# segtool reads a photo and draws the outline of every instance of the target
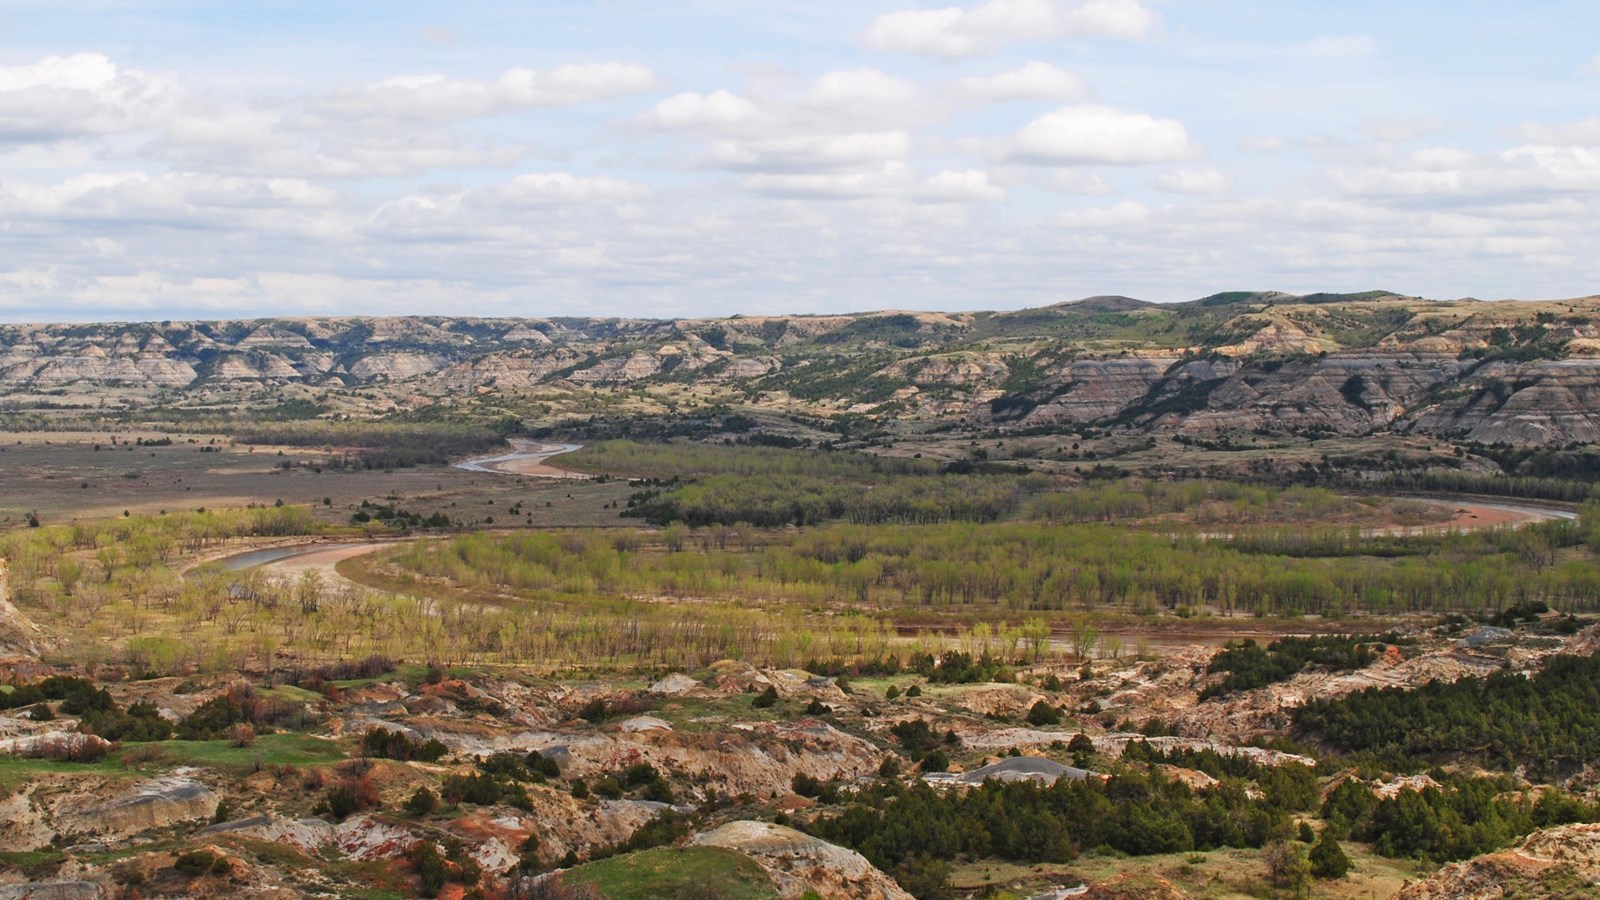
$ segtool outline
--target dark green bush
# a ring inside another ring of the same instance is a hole
[[[595,698],[583,704],[578,713],[578,717],[593,723],[598,724],[606,719],[608,714],[607,703],[601,698]]]
[[[362,756],[408,761],[434,762],[446,755],[449,749],[437,739],[420,740],[402,732],[375,726],[363,734],[360,750]]]
[[[407,801],[404,808],[407,814],[419,818],[432,814],[438,807],[438,798],[432,791],[425,787],[419,787]]]
[[[1332,829],[1325,830],[1309,852],[1312,874],[1318,878],[1331,879],[1343,878],[1351,868],[1351,862],[1335,837]]]
[[[227,858],[205,849],[197,849],[180,854],[174,861],[174,869],[192,877],[206,874],[226,874],[230,869]]]
[[[1027,714],[1026,721],[1035,727],[1061,724],[1062,719],[1061,710],[1041,700],[1035,702]]]

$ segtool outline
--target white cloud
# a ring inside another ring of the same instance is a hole
[[[352,314],[391,314],[400,310],[418,313],[459,308],[463,293],[459,285],[444,280],[425,278],[350,278],[329,274],[273,270],[231,277],[175,275],[150,268],[123,274],[102,274],[84,278],[58,269],[34,268],[0,275],[0,308],[38,309],[40,303],[70,303],[73,308],[84,311],[109,310],[163,314],[175,310],[212,317],[252,310],[268,301],[279,314],[326,314],[330,309]],[[473,294],[478,303],[493,300],[509,305],[509,294],[481,290]]]
[[[707,158],[713,165],[736,170],[771,170],[786,171],[849,168],[905,159],[910,154],[911,140],[905,132],[891,131],[806,136],[746,141],[719,141],[711,143]]]
[[[1207,194],[1225,194],[1233,191],[1235,183],[1233,178],[1214,168],[1192,168],[1174,170],[1163,173],[1150,182],[1156,189],[1170,193],[1198,195]]]
[[[1145,223],[1150,219],[1150,210],[1145,204],[1135,201],[1123,201],[1113,205],[1070,210],[1060,213],[1056,218],[1057,224],[1064,228],[1072,229],[1091,228],[1124,228]]]
[[[945,170],[925,180],[917,191],[918,197],[925,200],[945,202],[1000,202],[1006,198],[1006,190],[992,183],[987,172],[976,170],[953,171]]]
[[[627,217],[637,204],[649,202],[655,193],[648,185],[604,176],[579,176],[563,171],[520,174],[506,182],[468,190],[411,193],[382,204],[363,224],[363,235],[372,240],[402,239],[414,245],[501,242],[524,245],[532,251],[552,239],[542,228],[554,219],[564,223],[560,232],[572,239],[560,243],[593,246],[593,237],[603,230],[592,222]],[[589,222],[594,231],[578,231],[578,222]]]
[[[1117,194],[1117,189],[1102,176],[1079,169],[1060,168],[1051,170],[1042,181],[1042,185],[1047,189],[1057,193],[1087,196],[1099,196]]]
[[[708,93],[686,92],[665,99],[634,121],[646,130],[663,132],[703,145],[687,157],[694,166],[753,173],[789,174],[848,170],[870,181],[886,163],[904,163],[913,151],[912,130],[940,118],[946,105],[912,83],[873,68],[827,72],[797,91],[768,93],[756,100],[721,89]],[[789,179],[745,181],[767,190],[770,185],[789,185]]]
[[[870,24],[860,37],[863,44],[876,50],[913,52],[952,57],[971,55],[986,49],[985,43],[975,36],[962,33],[961,25],[964,15],[961,9],[952,7],[935,10],[905,10],[883,15]]]
[[[1441,117],[1426,115],[1401,115],[1394,116],[1371,117],[1362,121],[1360,128],[1362,132],[1376,140],[1392,143],[1402,143],[1438,134],[1449,128],[1449,121]]]
[[[978,170],[943,170],[920,180],[910,167],[898,160],[887,160],[873,164],[846,167],[833,171],[756,171],[740,180],[741,187],[754,194],[778,198],[817,200],[854,200],[874,198],[932,204],[994,203],[1006,199],[1006,191],[992,182],[988,173]]]
[[[909,170],[899,162],[887,162],[877,168],[857,171],[836,173],[762,173],[749,176],[742,181],[743,186],[754,193],[783,197],[827,199],[847,199],[900,194],[913,183]]]
[[[227,210],[258,211],[274,208],[330,209],[341,201],[339,193],[324,186],[293,178],[250,179],[187,173],[151,173],[135,171],[83,174],[52,185],[11,181],[0,185],[0,209],[12,217],[100,219],[187,219]]]
[[[1173,162],[1194,158],[1202,151],[1190,141],[1186,128],[1178,121],[1097,105],[1087,104],[1064,107],[1033,120],[1018,133],[1009,154],[1014,160],[1046,164],[1110,164],[1125,165]]]
[[[275,174],[331,180],[362,180],[379,177],[404,177],[442,170],[507,168],[522,161],[530,152],[529,146],[472,145],[440,130],[409,133],[378,130],[365,133],[359,130],[306,132],[280,121],[264,125],[255,133],[243,129],[231,135],[217,128],[207,137],[197,134],[180,138],[181,126],[141,149],[141,155],[191,169],[230,174],[256,175]]]
[[[638,64],[608,62],[564,65],[544,73],[516,67],[491,80],[453,78],[438,74],[395,77],[372,83],[333,90],[310,99],[308,113],[323,120],[348,123],[354,120],[390,120],[402,123],[435,123],[490,116],[530,109],[576,105],[655,89],[659,81],[651,70]]]
[[[1466,179],[1465,174],[1459,171],[1432,171],[1421,169],[1396,169],[1374,168],[1362,170],[1335,172],[1335,182],[1348,193],[1359,196],[1388,196],[1434,194],[1457,194],[1463,191]]]
[[[1020,68],[989,76],[977,76],[960,79],[955,85],[956,90],[967,96],[988,102],[1026,101],[1080,102],[1094,97],[1094,91],[1084,78],[1043,62],[1033,61]]]
[[[1134,0],[1091,0],[1082,4],[1062,11],[1056,21],[1063,36],[1100,36],[1126,38],[1139,38],[1149,33],[1160,21],[1158,16]]]
[[[720,89],[708,94],[690,92],[680,93],[661,101],[641,119],[645,124],[664,130],[703,130],[715,132],[726,132],[765,122],[767,118],[750,100]]]
[[[1454,147],[1430,147],[1417,150],[1409,158],[1410,163],[1418,169],[1433,171],[1446,171],[1464,168],[1473,165],[1477,159],[1476,154]]]
[[[0,143],[46,143],[72,138],[133,132],[154,127],[180,98],[181,91],[174,77],[121,69],[105,54],[81,53],[68,56],[52,56],[30,65],[0,67]]]
[[[850,160],[873,163],[906,155],[910,142],[906,131],[941,118],[946,104],[921,90],[916,84],[872,68],[827,72],[798,92],[770,93],[755,99],[720,89],[708,94],[687,91],[664,100],[634,121],[645,129],[672,133],[682,138],[711,142],[705,161],[740,168],[759,168],[770,164],[785,168],[810,165],[804,157],[814,157],[814,165],[831,166]]]
[[[803,102],[812,108],[825,111],[831,115],[869,115],[914,102],[918,93],[916,86],[909,82],[874,69],[859,69],[855,70],[830,72],[820,76],[803,97]]]
[[[1507,151],[1500,155],[1500,161],[1514,167],[1534,188],[1549,190],[1600,191],[1600,149],[1585,147],[1555,147],[1528,145]]]
[[[1431,148],[1386,165],[1333,172],[1334,183],[1351,195],[1378,198],[1429,198],[1452,203],[1521,203],[1535,196],[1573,192],[1600,192],[1600,149],[1585,147],[1529,144],[1494,154],[1475,154],[1453,148]]]
[[[0,145],[55,147],[63,159],[90,138],[101,157],[163,164],[213,174],[356,180],[417,175],[427,171],[505,167],[519,162],[531,152],[530,145],[465,140],[446,129],[456,121],[538,108],[564,106],[647,90],[657,81],[643,66],[612,62],[561,66],[544,73],[515,68],[492,80],[459,79],[436,75],[402,77],[300,97],[253,99],[197,93],[172,76],[122,68],[102,54],[85,53],[47,58],[28,66],[0,67]]]
[[[1600,75],[1600,55],[1598,55],[1584,68],[1588,73]]]
[[[1082,37],[1140,38],[1152,31],[1159,18],[1136,0],[1094,0],[1071,6],[1057,0],[990,0],[975,7],[903,10],[882,15],[872,22],[859,38],[870,49],[951,57],[964,57],[990,52],[1008,43]]]
[[[647,198],[653,193],[648,186],[605,176],[580,177],[564,172],[532,173],[520,175],[489,192],[496,199],[516,204],[612,204],[634,202]]]
[[[1592,117],[1579,121],[1555,126],[1535,125],[1531,124],[1522,126],[1515,131],[1519,138],[1530,143],[1558,146],[1600,146],[1600,117]]]
[[[1330,61],[1361,59],[1377,55],[1379,45],[1368,35],[1348,35],[1346,36],[1328,36],[1320,37],[1302,45],[1291,48],[1291,54],[1298,56],[1307,56]]]

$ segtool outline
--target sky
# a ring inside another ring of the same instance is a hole
[[[0,321],[144,320],[338,314],[711,316],[900,309],[1017,309],[1106,293],[1177,302],[1225,290],[1346,291],[1381,289],[1436,298],[1563,298],[1600,293],[1600,7],[1591,0],[1411,0],[990,0],[950,6],[906,0],[476,0],[454,3],[275,0],[9,0],[0,6]]]

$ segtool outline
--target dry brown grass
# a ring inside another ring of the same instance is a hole
[[[607,507],[633,492],[625,483],[537,479],[471,473],[449,467],[425,467],[389,471],[314,469],[328,454],[299,448],[234,447],[218,437],[218,452],[200,452],[212,437],[174,435],[172,447],[125,447],[123,442],[156,435],[119,435],[116,448],[107,434],[0,433],[0,528],[15,527],[35,510],[46,524],[200,508],[231,508],[275,503],[312,504],[320,519],[344,525],[363,500],[394,504],[427,516],[440,511],[454,519],[478,523],[492,517],[496,526],[520,525],[555,526],[600,526],[617,524],[619,510]],[[525,512],[514,519],[506,511],[519,500]]]

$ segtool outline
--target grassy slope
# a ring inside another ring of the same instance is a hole
[[[649,900],[675,896],[689,888],[712,892],[725,900],[759,900],[778,897],[776,889],[766,874],[748,857],[730,850],[703,847],[679,850],[652,849],[584,865],[572,870],[563,877],[570,883],[592,885],[610,900]]]
[[[342,761],[346,756],[333,742],[303,734],[283,733],[260,736],[248,747],[236,747],[226,740],[210,741],[165,741],[154,744],[175,764],[219,767],[251,767],[255,765],[314,765]]]
[[[242,770],[268,765],[314,766],[341,762],[347,757],[334,742],[304,734],[283,733],[260,736],[250,747],[240,748],[225,740],[207,741],[185,741],[173,740],[151,743],[129,743],[96,763],[65,762],[0,755],[0,789],[10,790],[32,779],[51,774],[77,776],[90,775],[132,780],[164,772],[174,766],[189,765],[217,769]],[[152,758],[143,756],[152,748],[160,754]]]
[[[1128,888],[1148,887],[1165,882],[1182,889],[1188,896],[1210,900],[1246,900],[1261,896],[1268,879],[1259,851],[1229,849],[1204,853],[1155,855],[1135,858],[1087,853],[1071,864],[1023,866],[992,860],[959,865],[952,873],[955,886],[965,890],[998,889],[1000,896],[1028,896],[1031,891],[1080,881],[1116,883]],[[1358,843],[1345,842],[1343,846],[1355,866],[1345,879],[1316,881],[1312,896],[1337,900],[1393,896],[1406,882],[1424,877],[1432,869],[1404,860],[1392,860],[1377,856]]]

